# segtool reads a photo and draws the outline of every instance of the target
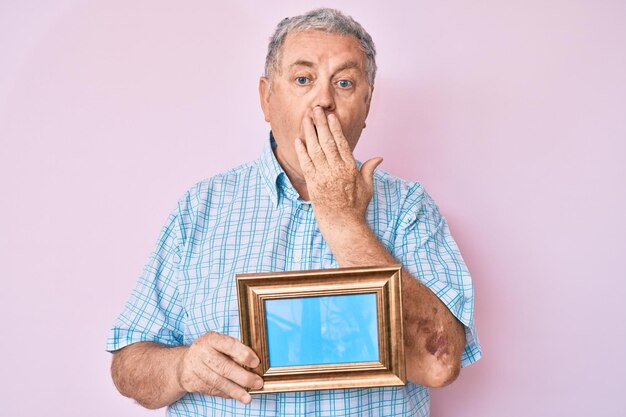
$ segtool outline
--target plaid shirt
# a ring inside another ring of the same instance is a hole
[[[274,156],[269,143],[260,158],[198,183],[183,196],[165,224],[155,248],[124,309],[116,321],[108,336],[107,351],[114,351],[138,341],[150,341],[172,346],[188,345],[209,330],[240,338],[235,273],[245,273],[335,268],[339,266],[318,228],[311,205],[300,198]],[[446,223],[434,202],[419,183],[401,180],[377,169],[375,176],[373,197],[367,211],[367,221],[379,239],[405,269],[434,292],[465,326],[467,343],[462,358],[462,366],[480,359],[481,352],[473,321],[473,289],[470,276]],[[168,407],[168,416],[354,416],[429,415],[429,390],[425,387],[409,383],[403,387],[333,390],[255,395],[248,406],[233,400],[193,393],[186,395]]]

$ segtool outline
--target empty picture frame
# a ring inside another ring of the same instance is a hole
[[[366,267],[268,273],[236,274],[242,342],[253,349],[260,358],[260,365],[252,370],[264,379],[263,389],[249,391],[252,394],[297,391],[405,385],[406,379],[402,319],[401,266],[395,265],[380,267]]]

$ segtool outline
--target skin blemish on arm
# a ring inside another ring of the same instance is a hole
[[[427,351],[438,359],[442,357],[443,355],[447,355],[448,353],[446,336],[438,332],[430,335],[427,340],[425,346]]]
[[[417,323],[417,331],[421,333],[429,334],[432,333],[432,321],[423,319],[419,319]]]

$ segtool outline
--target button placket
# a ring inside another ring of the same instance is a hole
[[[292,262],[300,269],[310,269],[307,261],[311,257],[307,252],[310,246],[311,234],[310,228],[311,224],[311,204],[307,202],[299,202],[297,209],[299,223],[297,237],[298,241],[295,246],[292,258]]]

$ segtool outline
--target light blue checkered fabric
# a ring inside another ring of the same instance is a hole
[[[333,268],[339,267],[317,226],[311,205],[301,200],[274,156],[269,143],[260,158],[198,183],[185,194],[169,217],[141,277],[108,337],[107,350],[114,351],[135,342],[151,341],[173,346],[191,343],[205,332],[213,331],[239,338],[240,334],[235,274],[245,273]],[[373,198],[367,212],[367,221],[380,240],[404,267],[435,293],[465,326],[467,341],[461,364],[465,366],[481,358],[481,352],[473,321],[473,289],[470,276],[446,223],[434,202],[419,183],[403,181],[377,169]],[[429,393],[427,388],[409,383],[405,387],[317,391],[256,395],[250,405],[243,405],[234,400],[189,393],[168,408],[168,416],[396,416],[429,416]]]

